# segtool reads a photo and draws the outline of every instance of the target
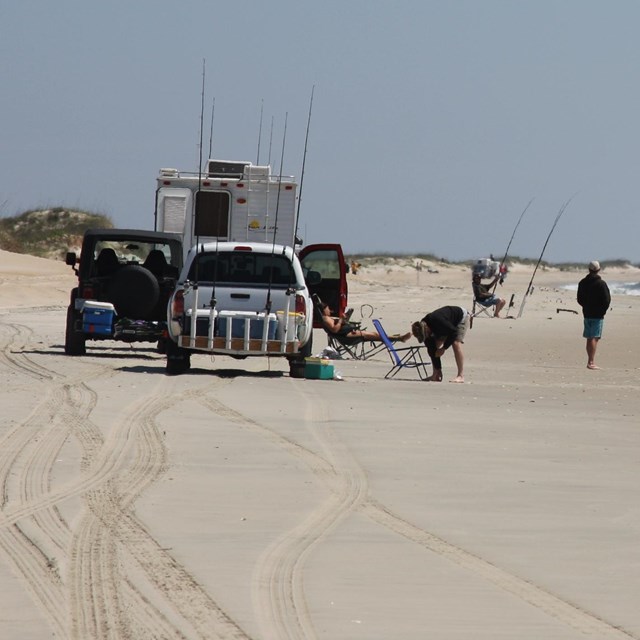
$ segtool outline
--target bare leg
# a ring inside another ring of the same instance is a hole
[[[453,342],[452,347],[457,367],[457,376],[449,382],[464,383],[464,359],[462,347],[462,343],[457,340]]]
[[[381,338],[377,331],[355,330],[346,335],[349,337],[360,337],[365,340],[374,341],[381,341]]]
[[[364,340],[381,342],[382,341],[381,337],[377,331],[373,330],[368,331],[364,330],[355,330],[346,335],[349,337],[360,337],[364,339]],[[412,334],[411,332],[404,334],[395,334],[388,337],[393,341],[398,341],[405,342],[411,338]]]
[[[504,307],[506,303],[506,299],[500,299],[496,305],[495,310],[494,317],[499,318],[500,316],[500,312]]]
[[[437,354],[436,344],[433,336],[430,336],[424,341],[431,361],[433,371],[431,376],[427,378],[427,381],[432,381],[441,382],[443,378],[441,358]]]
[[[595,357],[599,338],[586,338],[586,349],[588,357],[588,361],[587,368],[592,369],[597,369],[601,368],[595,364]]]

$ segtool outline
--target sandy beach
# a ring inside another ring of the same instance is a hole
[[[86,639],[339,640],[535,640],[640,639],[640,321],[640,296],[614,296],[598,352],[599,371],[588,371],[580,311],[571,286],[585,273],[540,269],[521,319],[477,318],[465,341],[465,385],[445,382],[456,372],[452,353],[444,354],[445,383],[422,383],[411,371],[385,381],[390,362],[386,353],[366,361],[335,361],[343,380],[291,380],[286,361],[195,356],[189,374],[167,378],[164,358],[149,345],[89,341],[86,357],[66,357],[63,352],[65,309],[76,277],[63,263],[0,251],[0,485],[0,636],[3,640]],[[369,267],[349,278],[350,304],[366,326],[377,317],[389,332],[404,331],[425,313],[445,304],[471,306],[470,271],[465,267],[436,265],[420,270],[392,265]],[[516,315],[533,268],[516,266],[498,292],[516,303],[510,314]],[[640,282],[640,269],[604,269],[606,281]],[[327,341],[316,329],[313,350],[319,352]]]

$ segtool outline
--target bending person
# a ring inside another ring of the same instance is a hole
[[[320,302],[318,305],[320,309],[322,323],[324,328],[329,333],[335,335],[340,339],[363,341],[381,342],[382,338],[376,330],[363,330],[343,316],[340,317],[332,316],[331,310],[327,304]],[[405,342],[411,337],[411,333],[405,333],[407,334],[390,336],[392,340]]]
[[[469,326],[470,316],[466,309],[458,306],[445,306],[428,313],[422,320],[412,323],[412,333],[419,341],[424,343],[432,361],[433,373],[427,380],[441,382],[443,377],[441,358],[448,348],[452,347],[457,367],[457,376],[450,382],[459,383],[464,383],[464,358],[462,347]]]

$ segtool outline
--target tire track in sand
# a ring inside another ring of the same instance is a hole
[[[166,449],[155,423],[155,417],[162,411],[197,393],[197,389],[178,394],[168,393],[173,381],[163,377],[154,390],[135,403],[116,421],[102,445],[88,462],[89,471],[102,479],[83,494],[88,508],[75,532],[70,573],[71,600],[73,609],[72,637],[79,640],[87,637],[106,638],[131,637],[132,629],[139,627],[141,619],[151,626],[152,637],[178,637],[184,633],[186,637],[226,640],[246,640],[247,636],[222,610],[185,569],[170,556],[137,519],[131,509],[136,500],[166,469]],[[136,570],[129,570],[129,562],[121,562],[124,556],[135,562]],[[131,616],[132,602],[145,608]],[[121,592],[121,584],[126,584],[128,588]]]
[[[365,473],[330,427],[325,405],[314,396],[306,392],[300,383],[294,383],[296,391],[302,400],[304,426],[310,431],[325,455],[320,456],[267,428],[209,396],[198,398],[200,402],[212,411],[243,427],[251,429],[291,454],[303,460],[314,475],[321,477],[329,489],[327,498],[315,507],[309,516],[292,529],[285,532],[266,549],[256,566],[252,583],[252,595],[260,628],[265,640],[313,640],[317,636],[308,608],[304,588],[304,566],[308,556],[337,525],[348,514],[358,509],[366,498],[368,486]]]
[[[172,404],[179,404],[186,394],[168,394],[163,386],[135,405],[117,421],[106,440],[88,418],[95,405],[96,394],[80,381],[65,380],[62,376],[27,360],[15,347],[24,348],[15,340],[16,332],[3,331],[0,365],[45,383],[46,392],[27,419],[3,439],[6,446],[0,449],[0,481],[2,485],[2,512],[0,516],[0,546],[36,602],[44,612],[56,635],[77,639],[139,637],[170,638],[247,639],[246,635],[159,545],[131,513],[131,506],[146,487],[164,471],[167,456],[153,420],[157,414]],[[50,484],[51,472],[61,448],[70,435],[76,438],[82,447],[81,475],[52,492]],[[73,533],[59,513],[56,505],[72,496],[79,496],[87,507]],[[128,577],[121,570],[123,554],[134,559],[141,570]],[[103,364],[92,372],[86,369],[84,379],[114,372]]]
[[[28,344],[34,332],[29,327],[18,324],[12,324],[0,323],[0,366],[4,364],[9,368],[37,380],[51,380],[58,376],[47,368],[34,362],[31,358],[22,352]]]
[[[69,435],[69,429],[65,426],[61,411],[64,406],[58,374],[32,361],[19,351],[27,347],[33,332],[20,325],[3,325],[0,335],[0,367],[7,367],[13,376],[21,375],[45,384],[39,400],[25,420],[6,433],[0,446],[0,463],[1,511],[5,514],[15,505],[33,500],[50,490],[50,472],[62,446]],[[61,577],[63,555],[70,536],[68,527],[55,505],[37,512],[19,522],[15,521],[0,529],[0,546],[17,576],[21,576],[34,601],[40,606],[53,628],[63,634],[66,627],[66,594]],[[79,410],[90,411],[91,403],[78,402]]]
[[[327,409],[317,397],[306,393],[298,381],[293,384],[305,405],[304,423],[314,436],[323,453],[319,455],[299,445],[216,400],[206,397],[199,400],[213,411],[257,433],[307,464],[312,473],[326,483],[331,496],[306,519],[293,529],[284,533],[264,554],[254,572],[254,600],[265,639],[312,640],[317,637],[306,604],[303,581],[304,563],[309,554],[346,515],[357,509],[381,526],[433,553],[475,574],[564,624],[598,640],[639,640],[637,636],[568,601],[461,548],[403,519],[367,495],[366,475],[357,461],[340,442],[327,422]]]

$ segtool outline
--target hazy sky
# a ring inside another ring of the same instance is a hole
[[[300,177],[311,89],[315,89],[301,206],[300,231],[306,242],[337,241],[349,252],[425,252],[455,260],[503,254],[522,209],[535,197],[512,243],[511,254],[537,258],[560,207],[573,196],[548,245],[544,259],[555,261],[625,258],[640,262],[638,223],[640,171],[640,3],[636,0],[357,0],[216,2],[201,0],[125,0],[95,1],[0,0],[0,214],[12,215],[43,206],[79,207],[106,213],[120,226],[153,228],[155,180],[161,166],[196,171],[199,157],[202,63],[206,59],[204,155],[208,155],[211,106],[215,98],[212,157],[256,161],[261,104],[264,111],[260,161],[266,164],[272,130],[271,165],[280,169],[285,113],[288,117],[283,171]]]

